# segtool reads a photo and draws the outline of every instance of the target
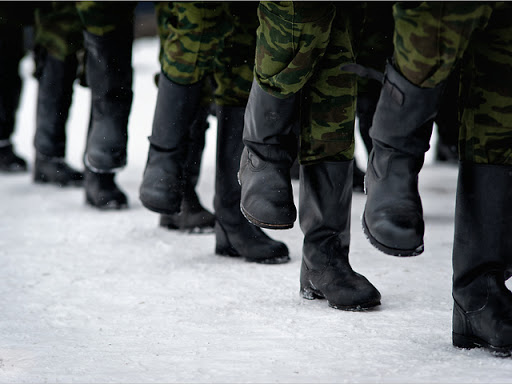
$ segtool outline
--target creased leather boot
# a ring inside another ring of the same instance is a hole
[[[263,228],[276,229],[285,229],[292,228],[297,215],[293,199],[290,170],[297,154],[297,139],[294,131],[299,118],[297,107],[297,94],[284,99],[280,99],[265,92],[254,79],[252,86],[245,114],[245,122],[243,134],[243,141],[245,145],[240,162],[239,180],[241,187],[241,209],[245,217],[253,224]]]
[[[370,133],[373,143],[373,148],[370,154],[365,179],[365,188],[367,199],[362,219],[363,229],[371,244],[383,252],[395,256],[414,256],[422,253],[424,249],[423,239],[424,225],[421,200],[418,190],[418,175],[423,165],[425,153],[428,149],[432,130],[432,122],[437,112],[439,99],[443,91],[443,85],[430,89],[419,88],[408,81],[388,62],[383,86]]]
[[[510,356],[512,351],[512,294],[505,285],[506,271],[512,260],[512,210],[510,204],[512,200],[512,166],[500,165],[476,164],[461,162],[459,166],[459,173],[456,205],[453,256],[453,345],[457,347],[468,348],[483,347],[501,356]]]
[[[301,294],[305,299],[325,298],[331,307],[344,310],[361,310],[380,305],[381,294],[365,277],[354,271],[351,267],[348,259],[350,243],[350,225],[352,194],[353,161],[347,162],[330,162],[301,166],[300,185],[299,218],[301,228],[304,234],[303,254],[300,278]]]
[[[155,111],[151,136],[149,137],[150,145],[139,196],[142,203],[149,210],[163,214],[174,214],[180,211],[185,186],[184,171],[187,154],[189,131],[197,114],[202,83],[198,82],[192,85],[180,85],[168,79],[162,72],[159,77],[158,96]]]
[[[217,156],[214,205],[216,220],[215,228],[216,242],[216,254],[228,256],[243,257],[247,261],[265,264],[278,264],[288,262],[290,258],[288,249],[284,243],[271,239],[262,230],[245,219],[240,210],[240,186],[237,181],[237,172],[243,145],[242,139],[244,107],[218,107],[217,112],[218,125],[217,144]]]

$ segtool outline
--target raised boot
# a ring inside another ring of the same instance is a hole
[[[112,173],[126,166],[127,156],[126,150],[128,137],[127,127],[133,97],[132,86],[132,68],[131,64],[133,36],[133,27],[130,23],[100,37],[84,30],[84,45],[87,51],[86,64],[86,74],[87,82],[91,91],[91,122],[87,142],[85,161],[86,167],[97,173]]]
[[[300,290],[303,297],[307,299],[327,299],[329,306],[337,309],[348,310],[361,310],[380,305],[381,294],[365,277],[354,271],[351,267],[348,259],[350,243],[350,224],[351,212],[353,161],[346,162],[326,162],[317,164],[301,166],[299,204],[299,222],[304,235],[302,262],[300,277]]]
[[[36,157],[33,176],[35,182],[52,183],[62,186],[72,185],[79,186],[83,184],[83,174],[69,166],[64,159],[66,151],[66,124],[72,99],[73,85],[76,76],[77,60],[75,55],[71,55],[64,60],[60,60],[47,53],[41,56],[38,64],[39,80],[36,119],[36,130],[34,138],[34,144],[36,151]]]
[[[461,162],[459,166],[459,173],[455,217],[455,229],[453,253],[453,342],[454,346],[464,348],[483,347],[502,356],[510,356],[512,351],[512,294],[505,285],[505,271],[512,261],[512,238],[510,234],[512,230],[512,210],[510,206],[512,199],[512,166],[500,165],[476,164]]]
[[[437,112],[439,100],[443,90],[442,85],[432,89],[419,88],[408,81],[388,62],[384,82],[370,132],[373,142],[373,148],[370,154],[365,179],[365,188],[367,199],[362,219],[363,229],[371,244],[383,252],[395,256],[414,256],[422,253],[424,249],[423,239],[424,233],[424,224],[421,200],[418,190],[418,175],[423,165],[425,152],[429,149],[429,142],[432,131],[432,122]]]
[[[86,195],[86,202],[92,206],[99,209],[104,210],[123,209],[128,207],[128,203],[126,195],[119,188],[115,182],[115,173],[96,173],[87,169],[85,173],[85,180],[84,184]]]
[[[294,131],[299,118],[297,102],[299,96],[293,95],[284,99],[277,98],[264,91],[254,79],[252,86],[245,114],[245,121],[243,135],[244,148],[240,162],[239,180],[241,187],[241,201],[240,208],[247,219],[253,224],[263,228],[276,229],[285,229],[292,228],[297,215],[293,199],[293,192],[291,183],[290,170],[297,154],[297,139]]]
[[[188,148],[187,157],[183,171],[185,184],[183,198],[179,213],[168,215],[161,215],[160,220],[160,226],[170,229],[183,231],[204,233],[208,232],[212,232],[215,224],[215,216],[201,205],[200,201],[195,189],[198,182],[200,173],[202,156],[205,144],[205,133],[209,125],[207,120],[209,108],[199,108],[197,116],[190,128],[188,140]]]
[[[149,138],[150,143],[148,158],[139,192],[139,197],[143,205],[149,210],[163,214],[174,214],[180,211],[185,184],[184,174],[183,173],[187,156],[189,131],[197,114],[202,83],[198,82],[192,85],[182,85],[172,82],[162,72],[159,77],[158,93],[151,136]]]
[[[217,154],[214,203],[216,222],[215,226],[216,246],[215,251],[218,255],[242,257],[247,261],[268,264],[276,264],[289,262],[289,252],[285,244],[274,240],[269,237],[259,228],[251,224],[245,219],[240,210],[240,186],[237,181],[237,173],[243,146],[242,138],[244,111],[244,107],[219,107],[217,111],[218,126],[217,131]]]

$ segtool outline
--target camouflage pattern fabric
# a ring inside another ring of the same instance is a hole
[[[245,106],[252,82],[255,44],[255,31],[257,26],[256,3],[250,2],[167,2],[158,5],[157,19],[163,44],[161,59],[163,73],[172,81],[179,84],[193,84],[211,75],[215,81],[214,99],[216,104],[224,106]]]
[[[82,23],[80,19],[74,2],[52,2],[50,3],[41,3],[35,12],[35,41],[36,45],[43,47],[47,53],[58,59],[63,61],[67,57],[78,52],[83,46]]]
[[[258,11],[260,25],[257,31],[257,40],[255,76],[260,86],[267,92],[277,97],[284,97],[301,92],[301,126],[299,160],[302,165],[322,161],[345,161],[353,159],[354,143],[355,102],[357,90],[355,74],[339,70],[341,65],[355,62],[354,42],[361,29],[363,19],[364,3],[274,2],[261,2]]]
[[[163,66],[164,48],[165,42],[171,33],[170,25],[167,23],[167,19],[172,16],[170,12],[170,8],[166,2],[155,2],[155,12],[160,43],[159,59],[161,66]],[[206,107],[214,102],[213,95],[213,88],[212,84],[213,80],[210,75],[209,79],[204,79],[201,93],[200,106]]]
[[[138,2],[87,1],[78,1],[76,5],[78,13],[86,30],[92,34],[99,36],[102,36],[117,29],[121,25],[125,26],[133,24],[134,16],[134,10]]]
[[[427,2],[422,4],[412,3],[397,3],[394,8],[395,26],[395,63],[402,73],[413,83],[422,87],[434,87],[447,79],[458,61],[462,61],[462,84],[461,99],[463,109],[459,140],[460,160],[477,163],[512,165],[512,22],[512,5],[508,3],[450,2],[446,3]]]

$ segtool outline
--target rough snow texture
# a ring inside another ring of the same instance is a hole
[[[456,167],[434,165],[430,151],[420,179],[426,222],[425,253],[414,258],[396,258],[380,253],[366,241],[359,224],[365,198],[359,193],[353,199],[351,261],[355,270],[365,275],[382,292],[382,307],[368,312],[345,312],[329,308],[325,301],[306,301],[298,296],[302,237],[298,224],[290,231],[266,232],[289,245],[292,261],[284,265],[260,265],[214,255],[214,235],[185,235],[158,228],[158,216],[142,207],[137,195],[146,158],[156,93],[152,75],[158,71],[156,38],[136,42],[134,51],[135,95],[129,129],[129,165],[117,177],[130,198],[130,210],[101,213],[85,205],[84,191],[32,184],[30,175],[1,175],[0,267],[0,383],[64,382],[69,383],[199,382],[305,383],[310,382],[511,382],[512,360],[497,358],[482,350],[458,350],[451,346],[451,261]],[[35,110],[37,84],[31,76],[32,58],[25,58],[21,69],[25,80],[15,142],[18,151],[32,163]],[[68,161],[81,169],[89,108],[89,91],[76,85],[68,132]],[[206,206],[212,209],[216,120],[211,117],[199,188],[200,197]],[[365,156],[358,138],[358,158]],[[298,184],[293,182],[297,198]]]

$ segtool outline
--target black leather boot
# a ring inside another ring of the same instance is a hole
[[[161,72],[159,79],[158,94],[153,123],[152,134],[149,138],[150,146],[139,197],[143,205],[150,210],[162,214],[173,214],[179,212],[182,201],[185,184],[183,171],[187,157],[187,138],[199,107],[199,101],[202,83],[198,82],[192,85],[180,85],[173,82]]]
[[[300,184],[299,217],[300,225],[304,235],[303,254],[300,278],[302,296],[307,299],[325,298],[331,307],[344,310],[358,310],[365,309],[380,305],[381,296],[378,290],[363,276],[354,271],[351,267],[348,259],[350,242],[350,221],[351,213],[353,161],[347,162],[330,162],[301,166]]]
[[[90,130],[88,136],[85,160],[87,168],[97,173],[113,173],[126,165],[127,157],[126,151],[128,136],[127,129],[133,94],[132,89],[132,68],[131,63],[133,36],[133,26],[129,24],[104,35],[100,37],[84,30],[84,45],[87,51],[86,66],[86,74],[87,82],[91,91],[91,106],[92,110]]]
[[[216,220],[215,228],[216,242],[216,254],[228,256],[236,256],[243,257],[246,261],[268,264],[276,264],[288,262],[290,258],[286,245],[270,238],[259,228],[248,222],[243,216],[240,210],[240,187],[237,181],[237,172],[243,147],[242,136],[244,117],[244,107],[218,107],[217,112],[218,125],[217,142],[217,155],[214,204]]]
[[[367,86],[367,92],[357,94],[356,112],[358,119],[359,130],[365,146],[368,153],[370,153],[373,147],[372,140],[370,136],[370,130],[382,87],[382,83],[375,81],[370,81]]]
[[[199,179],[203,151],[205,144],[205,133],[209,126],[207,119],[209,114],[209,108],[200,107],[197,116],[190,128],[188,140],[188,151],[186,160],[183,171],[185,184],[183,198],[179,213],[168,215],[161,215],[160,220],[160,226],[170,229],[183,231],[205,233],[212,232],[215,224],[215,216],[202,206],[195,189]]]
[[[510,234],[512,230],[512,211],[510,205],[512,198],[512,166],[479,164],[475,164],[460,162],[459,167],[459,174],[456,205],[454,246],[453,251],[453,296],[454,300],[453,319],[453,344],[458,347],[465,348],[483,347],[503,356],[510,356],[512,351],[512,294],[505,285],[505,272],[512,259],[512,238]]]
[[[85,173],[85,180],[84,185],[86,193],[86,202],[92,206],[99,209],[104,210],[123,209],[128,207],[128,203],[126,195],[119,189],[115,182],[115,173],[96,173],[87,169]]]
[[[443,90],[442,85],[432,89],[419,88],[406,80],[392,65],[387,63],[385,79],[370,133],[373,141],[373,148],[369,156],[365,180],[365,189],[368,196],[362,220],[363,228],[372,245],[383,252],[395,256],[414,256],[422,253],[424,248],[423,241],[424,225],[421,200],[418,191],[418,175],[423,165],[425,152],[429,149],[429,142],[432,131],[432,122],[437,112],[439,100]]]
[[[34,144],[36,151],[36,157],[33,177],[35,182],[54,183],[60,186],[79,186],[83,184],[83,177],[82,173],[70,167],[64,160],[66,149],[66,124],[72,99],[74,81],[76,76],[77,64],[76,55],[71,55],[63,61],[48,54],[41,55],[38,65],[39,79],[36,120],[36,130],[34,138]]]
[[[9,140],[0,141],[0,172],[5,172],[12,173],[23,172],[27,170],[27,165],[25,160],[17,155],[14,151],[13,146]]]
[[[36,157],[34,169],[34,182],[39,183],[50,183],[55,184],[60,187],[73,186],[82,186],[84,177],[82,173],[72,168],[65,162],[63,158],[55,157],[47,157],[36,153]]]
[[[276,229],[285,229],[292,228],[297,214],[293,199],[293,192],[291,183],[290,170],[297,154],[297,140],[294,132],[295,126],[299,119],[297,104],[298,96],[294,95],[285,99],[279,99],[265,92],[254,79],[252,86],[245,114],[245,122],[243,134],[243,141],[245,145],[240,162],[239,180],[241,187],[241,209],[246,218],[253,224],[263,228]]]
[[[0,133],[0,172],[6,172],[13,173],[27,171],[27,166],[26,161],[16,154],[13,148],[11,138],[15,125],[16,112],[18,108],[22,84],[19,74],[19,63],[23,56],[23,32],[22,28],[5,25],[0,25]]]

